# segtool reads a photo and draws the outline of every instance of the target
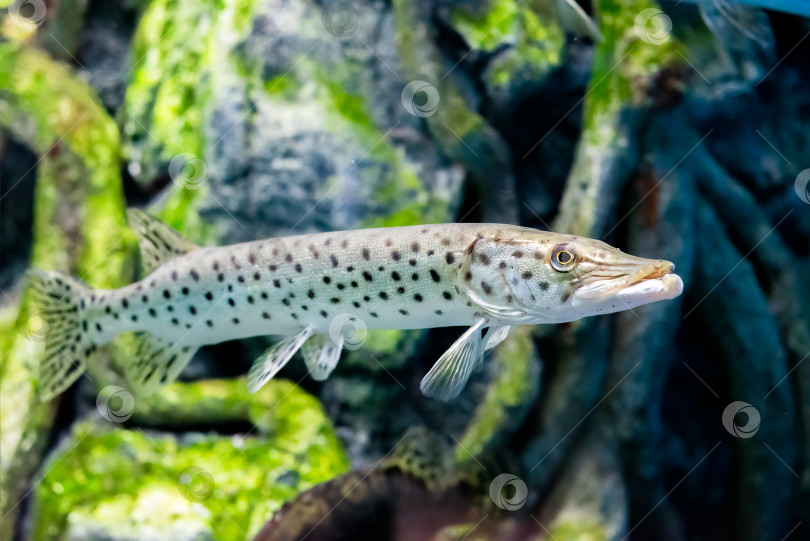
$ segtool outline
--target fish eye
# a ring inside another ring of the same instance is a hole
[[[563,243],[555,246],[551,254],[551,264],[554,269],[560,272],[568,272],[572,270],[576,263],[577,259],[577,253],[572,245]]]

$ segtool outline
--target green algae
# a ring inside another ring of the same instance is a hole
[[[33,538],[37,540],[61,538],[74,521],[87,522],[99,526],[120,524],[135,531],[150,525],[162,526],[159,517],[140,516],[146,500],[173,502],[174,515],[165,517],[164,527],[170,528],[175,521],[188,521],[212,532],[212,539],[232,539],[252,536],[277,508],[303,490],[347,471],[350,466],[330,423],[317,400],[290,382],[273,380],[251,399],[245,399],[241,414],[252,417],[259,430],[247,436],[189,435],[179,439],[172,435],[138,429],[122,429],[95,421],[83,421],[75,425],[71,436],[62,443],[46,464],[34,494],[35,528]],[[164,398],[181,407],[191,408],[208,397],[199,392],[212,389],[211,381],[185,385],[176,395],[170,392]],[[247,398],[243,380],[221,382],[220,390],[234,393],[234,397]],[[135,411],[141,406],[136,398]]]
[[[31,265],[36,268],[61,270],[85,277],[96,287],[114,287],[122,284],[127,269],[131,269],[131,237],[123,226],[123,198],[118,166],[118,139],[115,124],[106,114],[87,85],[45,54],[11,40],[0,44],[0,127],[11,129],[39,155],[34,206],[34,242]],[[56,403],[41,403],[37,396],[38,374],[34,364],[44,353],[44,342],[31,335],[29,325],[37,311],[24,291],[12,332],[4,333],[0,388],[4,407],[0,413],[3,446],[2,479],[0,486],[0,510],[4,515],[17,510],[16,501],[27,479],[38,464],[55,411]],[[0,528],[0,537],[5,537],[13,524],[15,513],[10,513]],[[69,219],[70,215],[81,216],[79,223]]]

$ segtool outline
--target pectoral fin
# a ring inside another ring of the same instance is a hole
[[[320,381],[326,380],[338,363],[340,359],[343,346],[343,337],[340,333],[335,337],[338,343],[335,342],[330,335],[324,334],[318,334],[305,342],[301,349],[308,371],[313,380]]]
[[[248,388],[249,392],[254,393],[260,389],[280,371],[313,333],[313,326],[308,326],[296,335],[290,336],[277,343],[264,352],[253,364],[248,375]]]
[[[488,321],[482,317],[466,331],[439,359],[421,381],[420,388],[425,396],[443,401],[447,401],[459,395],[466,385],[472,371],[483,355],[483,343],[481,337],[481,328]]]
[[[503,341],[514,326],[508,325],[492,326],[488,330],[484,340],[485,344],[484,349],[485,352],[495,347]]]

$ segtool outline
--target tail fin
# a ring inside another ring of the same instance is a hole
[[[85,370],[88,358],[95,352],[96,347],[89,339],[87,331],[87,321],[84,316],[84,306],[92,291],[90,287],[76,279],[60,272],[32,270],[28,274],[32,302],[29,308],[29,326],[36,326],[36,331],[28,333],[33,340],[45,341],[45,350],[39,368],[39,387],[40,397],[44,402],[59,394],[71,385]]]

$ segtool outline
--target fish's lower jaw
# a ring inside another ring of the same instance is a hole
[[[683,288],[683,283],[680,277],[675,274],[666,274],[658,278],[646,279],[629,286],[623,289],[616,294],[618,299],[631,303],[637,306],[663,300],[671,300],[681,295]]]

